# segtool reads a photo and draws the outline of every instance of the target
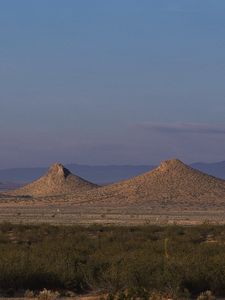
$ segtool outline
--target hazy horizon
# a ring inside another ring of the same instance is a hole
[[[66,167],[74,166],[89,167],[139,167],[152,167],[156,168],[157,167],[163,162],[167,160],[171,160],[176,159],[181,160],[178,158],[172,157],[165,160],[163,159],[157,163],[150,163],[152,162],[145,164],[131,164],[133,163],[127,164],[106,164],[108,163],[102,164],[87,164],[83,163],[69,162],[55,161],[49,164],[45,165],[37,164],[36,166],[35,164],[30,166],[25,165],[17,167],[1,168],[0,169],[0,170],[21,169],[47,169],[53,165],[54,164],[61,164]],[[215,161],[206,162],[204,161],[195,161],[187,163],[187,162],[180,160],[184,163],[191,166],[196,164],[211,165],[217,164],[221,164],[225,162],[225,160]]]
[[[208,0],[147,1],[125,0],[106,1],[102,0],[41,0],[37,1],[23,0],[0,0],[0,169],[19,167],[47,166],[54,162],[94,165],[156,165],[162,160],[177,157],[186,163],[201,162],[216,162],[225,160],[225,87],[224,83],[225,75],[225,2]]]

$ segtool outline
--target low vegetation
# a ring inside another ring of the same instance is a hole
[[[123,299],[134,299],[138,297],[142,299],[163,299],[160,295],[167,295],[172,298],[187,298],[200,295],[200,299],[214,299],[213,295],[225,297],[225,226],[216,226],[205,224],[200,226],[184,227],[175,225],[163,226],[150,225],[135,227],[105,227],[94,225],[89,227],[73,226],[27,225],[13,225],[9,223],[1,223],[0,228],[0,289],[2,295],[12,296],[22,290],[28,295],[39,294],[40,299],[44,299],[49,296],[47,289],[53,292],[53,298],[59,294],[64,295],[70,293],[85,293],[91,291],[101,291],[108,294],[108,299]]]

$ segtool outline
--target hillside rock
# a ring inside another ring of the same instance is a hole
[[[62,164],[56,163],[51,166],[46,174],[37,180],[31,183],[13,191],[8,192],[12,195],[21,196],[54,196],[72,194],[89,190],[97,187],[97,185],[91,183],[78,176],[72,174],[69,170],[65,168]]]
[[[151,171],[127,180],[103,187],[92,193],[88,193],[84,196],[97,203],[105,202],[108,204],[116,205],[139,204],[154,204],[154,206],[163,206],[168,205],[179,206],[185,204],[187,207],[193,204],[205,206],[210,205],[212,206],[217,203],[225,203],[225,181],[203,173],[188,166],[179,160],[174,159],[162,162],[160,166]]]

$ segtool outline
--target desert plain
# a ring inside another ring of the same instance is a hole
[[[163,161],[158,167],[151,171],[132,178],[104,186],[99,186],[73,174],[61,164],[57,163],[51,166],[46,174],[37,180],[23,187],[13,190],[0,192],[0,221],[9,221],[13,223],[39,223],[62,224],[80,224],[87,225],[95,223],[100,224],[136,225],[143,224],[181,224],[185,225],[200,224],[204,222],[219,224],[225,224],[225,181],[206,174],[194,169],[177,159]]]

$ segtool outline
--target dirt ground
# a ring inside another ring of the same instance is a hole
[[[162,208],[153,208],[150,206],[130,206],[118,207],[100,206],[78,205],[66,204],[68,205],[8,205],[0,205],[0,222],[8,221],[14,223],[39,223],[62,224],[70,225],[71,224],[80,224],[84,225],[97,224],[104,224],[129,225],[152,224],[174,224],[172,223],[188,225],[200,224],[204,222],[219,224],[225,224],[225,209],[212,209],[214,208],[203,209],[200,207],[196,207],[187,209]]]

